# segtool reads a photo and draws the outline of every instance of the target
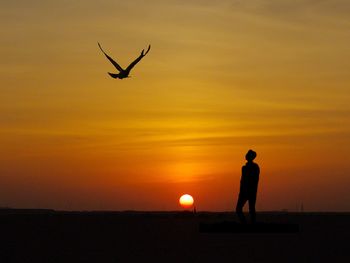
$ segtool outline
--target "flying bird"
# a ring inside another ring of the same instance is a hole
[[[105,53],[100,44],[99,42],[98,45],[101,50],[107,58],[115,67],[119,72],[118,74],[108,72],[109,75],[113,78],[117,78],[121,79],[128,78],[131,70],[149,51],[151,47],[151,45],[149,45],[145,53],[144,48],[142,51],[139,57],[138,57],[125,69],[124,69],[115,61],[107,54]]]

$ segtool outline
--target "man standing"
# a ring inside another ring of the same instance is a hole
[[[252,224],[256,222],[256,216],[255,207],[257,191],[259,178],[260,169],[258,165],[252,161],[256,158],[257,153],[250,149],[245,156],[247,162],[242,168],[242,174],[240,184],[240,191],[238,199],[236,208],[236,212],[241,223],[246,223],[245,217],[243,213],[243,207],[248,200],[249,203],[249,211]]]

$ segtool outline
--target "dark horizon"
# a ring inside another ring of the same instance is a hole
[[[285,262],[289,263],[302,262],[347,262],[350,257],[348,251],[348,243],[350,214],[280,213],[273,214],[263,213],[257,215],[258,224],[238,224],[238,219],[234,213],[196,213],[149,213],[98,213],[6,214],[0,214],[0,227],[2,246],[0,252],[0,262],[135,262],[139,262],[146,259],[155,262],[218,262],[227,261],[234,262],[238,261],[247,262]]]

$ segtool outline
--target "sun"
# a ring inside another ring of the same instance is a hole
[[[193,205],[194,201],[193,197],[192,196],[188,194],[185,194],[181,196],[179,200],[180,205],[184,208],[189,208]]]

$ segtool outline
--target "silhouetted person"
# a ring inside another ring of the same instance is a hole
[[[246,223],[245,217],[243,213],[243,207],[248,200],[249,203],[249,211],[252,224],[256,222],[256,216],[255,207],[257,192],[260,171],[259,166],[252,161],[256,158],[256,152],[249,150],[245,157],[247,162],[242,168],[242,174],[240,184],[240,191],[238,199],[236,208],[236,212],[241,223]]]

